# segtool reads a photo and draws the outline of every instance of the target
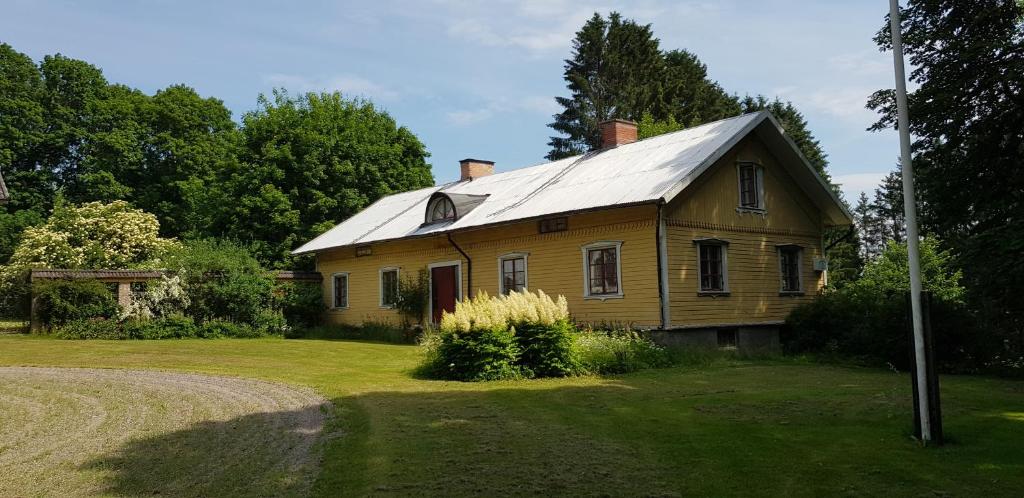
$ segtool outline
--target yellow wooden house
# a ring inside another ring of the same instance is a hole
[[[602,123],[602,147],[583,155],[495,174],[493,162],[463,159],[460,181],[385,197],[296,250],[295,254],[314,253],[323,279],[327,323],[359,324],[367,321],[400,323],[401,318],[394,306],[400,280],[426,270],[430,288],[428,320],[436,321],[459,300],[481,291],[496,294],[525,288],[565,296],[576,321],[650,329],[660,341],[748,347],[777,345],[777,328],[792,308],[813,298],[827,281],[827,265],[822,251],[825,228],[852,224],[850,213],[800,153],[770,112],[758,112],[638,141],[635,123],[615,119]]]

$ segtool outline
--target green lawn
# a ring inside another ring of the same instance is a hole
[[[943,377],[943,395],[946,431],[952,442],[945,447],[922,449],[909,438],[909,380],[906,374],[790,362],[722,362],[705,368],[680,367],[617,377],[464,384],[414,379],[409,373],[419,359],[416,347],[364,342],[307,340],[201,340],[125,342],[63,341],[27,336],[0,336],[0,365],[35,365],[167,369],[259,378],[313,387],[337,405],[330,429],[343,435],[327,440],[321,472],[313,488],[319,495],[528,495],[551,494],[594,495],[885,495],[1020,496],[1024,487],[1024,383],[976,377]]]

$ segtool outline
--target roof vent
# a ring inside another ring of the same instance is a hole
[[[461,176],[460,181],[472,180],[478,178],[491,175],[494,171],[494,163],[495,162],[468,158],[460,161],[461,171]]]
[[[599,123],[599,127],[601,132],[601,149],[605,149],[636,142],[638,138],[637,126],[636,122],[620,119],[610,119]]]

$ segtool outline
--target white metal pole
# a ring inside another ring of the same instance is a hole
[[[890,23],[895,71],[896,94],[898,113],[898,128],[901,150],[901,163],[910,278],[912,318],[916,366],[916,379],[920,412],[921,435],[925,444],[932,439],[931,430],[929,394],[928,388],[921,304],[922,287],[919,256],[919,239],[912,168],[906,81],[901,33],[901,24],[898,0],[890,0]]]

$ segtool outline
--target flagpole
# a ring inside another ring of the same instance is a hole
[[[911,148],[905,71],[898,0],[890,0],[890,24],[895,72],[896,94],[898,117],[898,128],[901,150],[901,163],[910,279],[911,305],[915,359],[916,379],[922,441],[926,444],[932,440],[930,400],[928,389],[925,348],[921,304],[922,283],[921,279],[919,255],[919,239],[911,157]]]

